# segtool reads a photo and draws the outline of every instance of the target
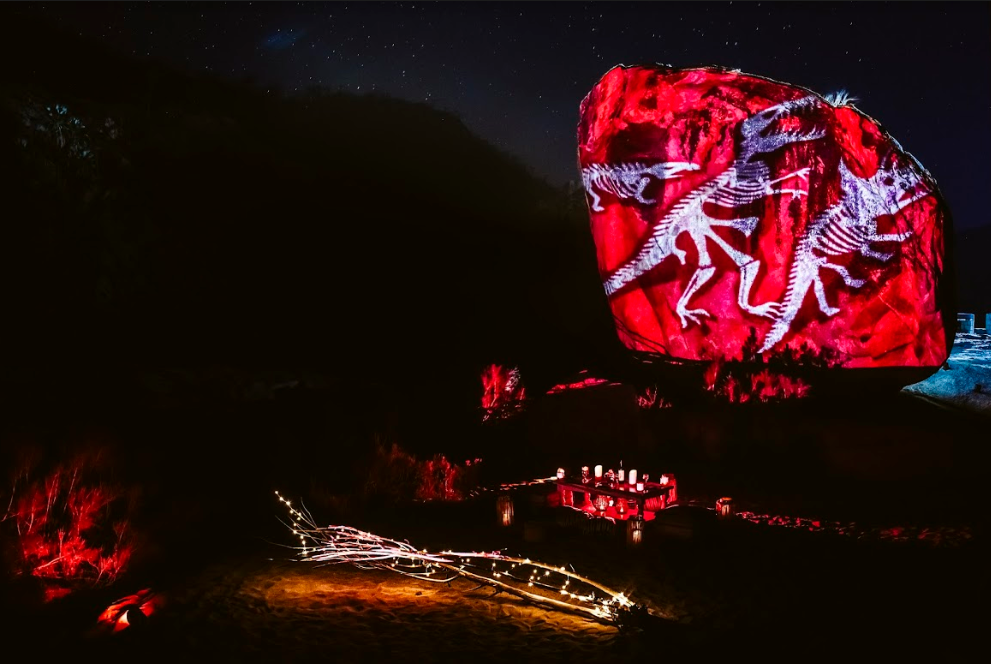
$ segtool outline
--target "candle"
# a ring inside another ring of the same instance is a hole
[[[617,476],[617,481],[622,484],[625,480],[625,472],[623,468],[619,468]]]
[[[636,484],[637,480],[637,472],[635,469],[631,469],[629,473],[629,483],[631,486]]]
[[[594,468],[594,475],[596,480],[601,480],[603,475],[603,469],[602,465],[596,465]]]
[[[589,480],[589,469],[587,466],[583,466],[581,469],[583,483],[587,483]]]
[[[563,468],[558,468],[557,471],[557,479],[564,479],[565,475],[565,469]]]
[[[644,483],[642,482],[637,482],[636,486],[636,490],[639,492],[643,492],[644,490]]]

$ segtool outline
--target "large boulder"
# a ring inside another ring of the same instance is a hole
[[[851,106],[845,95],[821,96],[806,89],[739,72],[713,68],[682,70],[655,65],[615,68],[606,73],[582,102],[578,135],[580,163],[589,206],[599,269],[622,342],[632,351],[651,357],[701,363],[722,360],[794,358],[799,348],[818,365],[848,369],[894,369],[902,385],[922,379],[945,362],[952,342],[953,311],[944,242],[949,223],[949,213],[932,176],[873,120]]]

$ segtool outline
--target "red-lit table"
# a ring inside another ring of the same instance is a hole
[[[659,498],[661,510],[674,500],[672,493],[673,486],[669,484],[663,485],[651,482],[646,483],[643,491],[638,491],[628,488],[628,485],[618,485],[624,488],[614,488],[604,484],[596,485],[593,480],[588,483],[572,482],[565,480],[557,480],[558,491],[562,494],[562,505],[583,509],[583,507],[574,505],[573,494],[577,492],[585,494],[585,506],[594,505],[596,495],[602,495],[614,498],[616,503],[621,500],[634,501],[636,505],[636,511],[626,510],[621,514],[612,505],[605,510],[594,509],[593,514],[597,516],[607,516],[611,518],[627,519],[631,516],[642,515],[647,519],[652,518],[652,514],[656,509],[647,510],[646,505],[648,500],[656,504]],[[572,494],[571,501],[566,499],[568,492]]]

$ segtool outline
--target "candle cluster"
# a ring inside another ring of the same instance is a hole
[[[615,591],[567,568],[507,555],[500,552],[462,552],[446,551],[435,553],[417,549],[410,544],[382,537],[347,526],[318,526],[305,506],[295,507],[276,491],[276,497],[288,507],[291,522],[283,522],[300,541],[300,546],[290,547],[300,552],[298,560],[325,563],[347,563],[362,569],[384,569],[422,580],[444,583],[462,577],[485,584],[541,605],[581,613],[608,622],[618,622],[625,611],[639,608],[624,593]]]
[[[593,484],[597,486],[607,486],[611,488],[622,489],[644,493],[649,477],[645,472],[640,476],[635,468],[627,471],[621,467],[617,472],[611,469],[604,472],[602,465],[597,465],[590,471],[589,466],[582,466],[581,471],[581,483],[586,484]],[[555,479],[562,480],[566,479],[566,470],[558,467]],[[660,485],[667,485],[669,481],[668,475],[662,475],[659,482]]]

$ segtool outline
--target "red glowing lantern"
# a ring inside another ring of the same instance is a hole
[[[622,342],[635,353],[654,358],[707,362],[723,360],[773,361],[801,353],[803,366],[845,368],[901,368],[894,378],[903,384],[922,379],[944,363],[949,352],[953,311],[945,311],[949,283],[943,276],[948,212],[932,176],[874,121],[852,107],[845,95],[823,97],[806,89],[719,68],[677,70],[658,65],[612,68],[593,88],[580,106],[579,154],[600,273]],[[804,395],[803,384],[782,384],[771,375],[723,389],[752,392],[764,399],[769,390]]]
[[[509,526],[513,525],[514,519],[514,507],[512,497],[508,495],[500,495],[497,499],[496,503],[499,526]]]
[[[732,516],[734,512],[734,503],[732,498],[728,497],[723,497],[716,501],[716,508],[718,516],[722,518],[727,518]]]
[[[638,546],[642,543],[643,539],[645,522],[642,516],[639,515],[633,518],[632,518],[627,521],[627,544],[630,546]]]

